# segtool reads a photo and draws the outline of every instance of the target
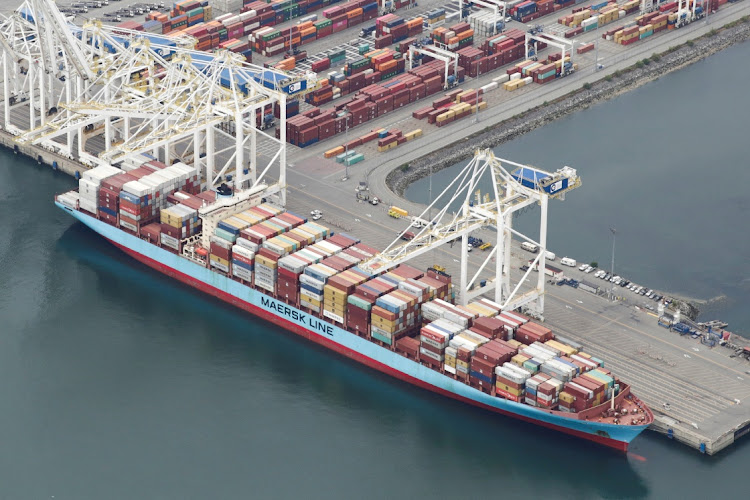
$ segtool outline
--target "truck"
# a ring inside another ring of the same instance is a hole
[[[525,242],[521,243],[521,248],[532,253],[534,253],[538,252],[538,246],[529,242]]]
[[[560,260],[560,264],[571,267],[576,267],[576,260],[571,258],[565,257],[564,257]]]
[[[408,217],[408,213],[406,210],[399,208],[395,206],[391,206],[388,211],[388,215],[395,218],[399,218]]]

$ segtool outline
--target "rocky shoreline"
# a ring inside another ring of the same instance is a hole
[[[750,19],[746,16],[739,21],[712,31],[702,37],[644,60],[623,71],[618,71],[557,100],[528,111],[488,129],[431,153],[409,164],[407,168],[396,168],[387,175],[386,182],[392,192],[402,197],[409,184],[434,172],[446,168],[470,157],[476,149],[493,148],[553,121],[636,88],[669,73],[699,61],[710,55],[738,43],[750,40]]]

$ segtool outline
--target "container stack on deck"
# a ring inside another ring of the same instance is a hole
[[[515,312],[503,312],[500,305],[483,297],[464,306],[454,305],[450,276],[432,269],[424,272],[404,264],[372,276],[357,266],[378,252],[347,235],[331,233],[327,228],[266,203],[221,219],[209,237],[209,248],[193,248],[192,258],[204,259],[207,267],[378,344],[398,352],[491,395],[547,409],[574,412],[583,412],[610,399],[619,391],[619,383],[598,360],[556,339],[550,330]],[[92,168],[81,182],[83,193],[76,197],[91,209],[91,199],[107,201],[102,207],[120,210],[113,221],[105,211],[99,218],[180,256],[185,239],[198,235],[203,228],[198,209],[215,200],[215,193],[203,192],[192,194],[195,170],[179,163],[168,167],[152,159],[139,166],[128,164],[128,173],[113,167]]]

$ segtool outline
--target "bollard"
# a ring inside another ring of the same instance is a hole
[[[41,155],[38,155],[37,160],[37,162],[40,166],[43,162],[43,159]]]
[[[53,161],[52,164],[52,169],[55,171],[57,171],[59,167],[58,166],[57,161]]]

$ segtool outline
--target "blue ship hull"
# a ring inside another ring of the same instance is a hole
[[[378,370],[418,386],[470,404],[570,434],[626,452],[629,443],[648,427],[648,425],[620,425],[576,419],[575,415],[546,410],[492,396],[359,336],[238,282],[108,224],[82,212],[73,210],[56,201],[59,207],[136,259],[163,273],[248,311],[253,314]]]

